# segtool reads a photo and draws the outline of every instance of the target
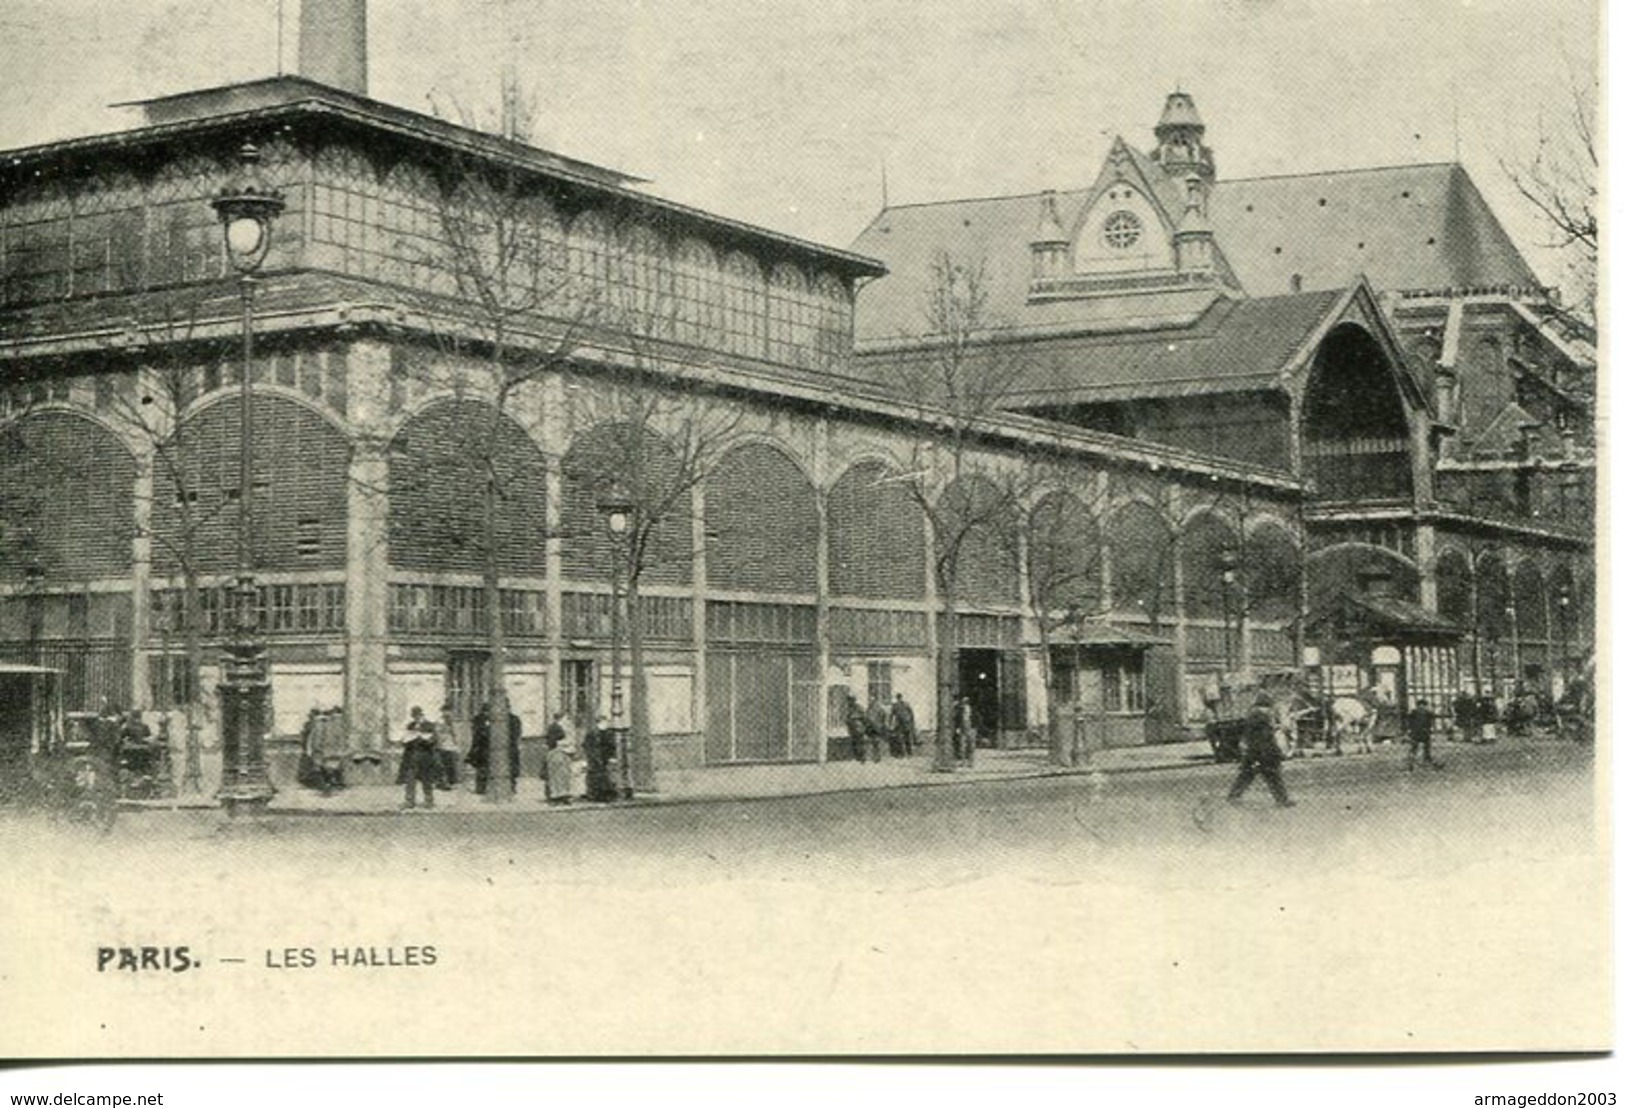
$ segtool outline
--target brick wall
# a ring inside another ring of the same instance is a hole
[[[389,459],[390,502],[388,520],[391,566],[421,571],[479,573],[484,569],[483,487],[486,483],[481,458],[494,456],[498,491],[497,562],[502,574],[540,576],[545,573],[546,485],[544,456],[521,427],[509,417],[500,418],[491,440],[491,407],[471,401],[445,401],[413,417],[395,438]]]
[[[0,573],[6,581],[21,581],[30,564],[44,571],[46,582],[124,575],[130,572],[134,529],[135,461],[117,436],[92,420],[64,412],[39,412],[24,417],[0,431]]]
[[[682,464],[669,445],[651,433],[638,434],[627,424],[595,426],[579,434],[563,461],[561,519],[564,576],[577,581],[609,581],[612,563],[605,518],[597,505],[610,480],[619,479],[635,502],[659,505],[663,513],[653,528],[640,580],[645,583],[684,584],[691,580],[693,555],[692,498],[684,492],[673,492]],[[642,441],[641,451],[633,449],[635,441]]]
[[[345,564],[349,447],[342,432],[306,406],[282,396],[255,396],[253,403],[254,472],[252,552],[256,569],[274,571],[341,569]],[[228,572],[236,566],[237,490],[239,481],[240,413],[236,397],[225,397],[192,415],[154,465],[153,558],[157,573],[179,573],[188,532],[192,539],[195,568],[202,573]],[[190,502],[183,510],[182,495]]]
[[[817,588],[816,538],[819,526],[814,488],[798,468],[780,451],[764,444],[748,444],[730,451],[710,477],[706,498],[707,530],[715,534],[708,544],[707,580],[714,588],[734,590],[815,592]]]
[[[881,483],[890,473],[880,463],[863,463],[849,469],[835,484],[828,495],[830,588],[833,595],[869,599],[923,599],[925,584],[924,523],[919,510],[904,487],[896,482]]]
[[[956,583],[959,601],[1014,604],[1019,602],[1019,571],[1014,543],[1018,525],[1013,510],[995,511],[991,506],[998,503],[998,493],[990,484],[975,479],[950,486],[938,508],[940,518],[944,521],[943,536],[956,536],[963,527],[957,566]]]

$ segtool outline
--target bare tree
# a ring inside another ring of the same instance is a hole
[[[201,580],[207,531],[217,527],[229,505],[223,489],[207,490],[205,467],[215,460],[202,458],[195,427],[184,414],[198,394],[199,364],[188,351],[196,320],[196,306],[173,298],[161,301],[154,317],[144,330],[143,352],[148,355],[132,377],[114,380],[108,414],[126,437],[143,445],[152,459],[152,500],[147,513],[149,538],[180,574],[179,607],[166,603],[157,613],[166,643],[170,629],[179,633],[185,654],[180,682],[185,719],[184,763],[180,788],[194,794],[202,791],[200,723],[199,717],[204,628]],[[167,728],[176,684],[172,658],[166,648],[162,654],[162,717]]]
[[[1533,153],[1522,159],[1502,160],[1501,167],[1520,194],[1541,219],[1548,232],[1548,245],[1565,254],[1574,283],[1568,308],[1553,308],[1588,326],[1594,318],[1599,247],[1597,203],[1598,156],[1595,127],[1598,86],[1594,77],[1588,80],[1574,79],[1570,86],[1570,102],[1559,126],[1541,125]]]
[[[1080,496],[1080,477],[1092,477],[1079,467],[1054,459],[1030,460],[1021,479],[1025,494],[1014,497],[1019,509],[1009,540],[1013,551],[1024,560],[1030,602],[1039,637],[1040,662],[1048,709],[1048,736],[1052,762],[1059,765],[1073,765],[1073,755],[1059,712],[1060,692],[1053,654],[1057,640],[1069,629],[1079,631],[1087,622],[1105,617],[1104,596],[1100,587],[1105,547],[1100,530],[1106,499],[1103,484],[1090,480]]]
[[[902,484],[925,518],[932,540],[932,568],[940,610],[936,665],[937,695],[933,769],[949,771],[954,764],[951,742],[953,712],[960,692],[957,662],[962,577],[967,551],[981,537],[998,544],[1017,512],[1023,481],[1009,478],[979,447],[995,416],[1027,378],[1027,366],[1015,346],[996,342],[986,264],[941,253],[934,259],[924,309],[923,349],[900,360],[894,378],[902,395],[917,399],[920,404],[908,473]]]
[[[438,290],[456,299],[434,331],[443,360],[417,369],[421,384],[463,394],[480,401],[480,417],[458,422],[449,451],[475,479],[480,508],[479,537],[473,543],[481,569],[485,634],[490,660],[490,736],[487,799],[499,803],[511,799],[510,735],[506,672],[507,650],[501,583],[504,554],[500,519],[510,507],[517,466],[503,446],[514,401],[543,377],[569,367],[597,307],[589,294],[571,283],[563,239],[532,179],[520,170],[471,155],[451,154],[436,169],[435,207],[439,248],[425,261],[439,280]]]
[[[744,413],[738,406],[698,392],[677,390],[650,379],[634,366],[585,388],[585,422],[593,428],[591,440],[572,451],[565,463],[565,477],[596,501],[614,494],[630,508],[627,529],[609,555],[619,559],[630,667],[630,768],[634,787],[647,788],[653,785],[651,732],[644,639],[647,623],[641,606],[642,586],[651,574],[665,567],[687,566],[695,557],[694,497],[735,437]]]

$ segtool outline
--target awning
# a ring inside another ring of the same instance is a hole
[[[1461,627],[1416,603],[1395,597],[1342,593],[1324,610],[1311,614],[1308,624],[1311,630],[1332,626],[1341,638],[1352,634],[1381,637],[1421,637],[1459,639],[1464,633]]]

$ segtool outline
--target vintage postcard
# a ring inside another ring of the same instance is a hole
[[[12,1059],[1297,1054],[1608,1051],[1612,1046],[1610,791],[1598,624],[1598,8],[1588,0],[1355,4],[1317,0],[593,4],[571,0],[8,0],[0,20],[0,841],[0,1054]]]

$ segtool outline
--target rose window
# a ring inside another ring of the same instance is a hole
[[[1139,218],[1130,211],[1117,211],[1110,214],[1103,224],[1102,235],[1105,243],[1110,247],[1117,250],[1125,250],[1136,244],[1142,236],[1143,226]]]

